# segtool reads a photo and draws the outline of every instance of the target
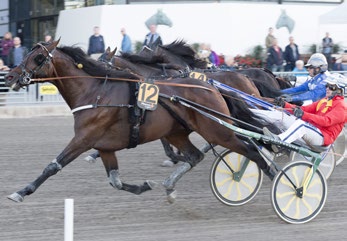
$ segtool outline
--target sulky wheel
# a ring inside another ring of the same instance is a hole
[[[210,171],[210,183],[213,193],[219,201],[230,206],[237,206],[242,205],[252,200],[258,192],[261,186],[263,178],[263,174],[261,170],[257,165],[257,164],[241,155],[225,149],[215,160]]]
[[[336,140],[333,145],[336,153],[335,157],[336,161],[336,165],[338,165],[345,159],[346,151],[346,139],[345,128],[344,128]]]
[[[330,146],[332,147],[329,150],[329,151],[321,153],[322,157],[322,160],[319,165],[320,170],[322,171],[326,179],[328,180],[334,170],[336,165],[335,152],[334,146]],[[310,157],[306,157],[294,151],[292,151],[290,155],[290,160],[295,161],[310,161]]]
[[[271,194],[272,205],[277,215],[283,220],[289,223],[298,224],[309,222],[319,214],[325,203],[327,195],[327,185],[325,177],[319,169],[317,169],[307,187],[304,183],[308,180],[312,167],[312,163],[307,161],[296,161],[288,164],[274,177]]]

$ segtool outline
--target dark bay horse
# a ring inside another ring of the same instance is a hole
[[[270,70],[262,68],[249,68],[245,69],[241,69],[237,70],[234,71],[245,75],[251,78],[254,82],[262,96],[266,97],[273,98],[277,97],[281,95],[281,92],[279,90],[293,87],[290,82],[278,77],[271,72]]]
[[[170,44],[157,47],[154,51],[146,51],[146,52],[141,59],[141,52],[140,57],[135,55],[126,55],[132,62],[136,59],[137,62],[149,64],[162,63],[169,64],[177,67],[181,66],[181,69],[188,66],[192,69],[199,69],[206,74],[208,78],[216,79],[218,81],[249,94],[251,94],[262,99],[263,97],[274,98],[281,95],[280,89],[292,87],[287,82],[275,76],[272,72],[265,69],[257,68],[252,68],[240,70],[230,71],[215,69],[206,69],[207,63],[196,57],[195,51],[184,41],[176,40]],[[264,99],[268,101],[270,99]]]
[[[93,148],[99,150],[110,183],[113,187],[122,190],[129,191],[130,186],[120,181],[118,163],[115,152],[129,147],[129,139],[131,128],[129,121],[129,109],[134,107],[130,102],[133,95],[130,91],[129,83],[143,81],[139,76],[123,71],[108,69],[103,64],[89,58],[81,49],[72,47],[57,47],[59,40],[48,43],[38,43],[23,60],[21,64],[10,71],[5,77],[6,85],[15,90],[34,82],[43,81],[48,81],[55,85],[74,114],[74,129],[75,135],[64,149],[43,171],[35,180],[22,189],[7,197],[12,200],[18,202],[23,201],[24,197],[33,193],[51,176],[55,174],[83,153]],[[139,129],[139,145],[165,137],[181,151],[188,160],[178,167],[163,183],[169,197],[174,198],[176,194],[174,189],[177,181],[187,172],[202,160],[203,155],[190,141],[188,136],[193,130],[209,142],[222,146],[240,154],[254,161],[267,175],[272,176],[271,170],[254,146],[243,141],[231,130],[191,108],[177,102],[177,98],[189,100],[198,108],[216,115],[227,123],[234,124],[228,117],[230,112],[226,101],[218,91],[208,84],[191,78],[176,78],[169,81],[155,81],[159,87],[159,103],[156,109],[152,111],[147,111],[146,119]],[[151,189],[148,183],[147,191]]]
[[[155,51],[149,50],[140,51],[140,54],[129,54],[125,53],[119,56],[115,55],[116,49],[112,51],[108,48],[104,54],[99,59],[109,64],[110,66],[124,70],[129,70],[130,72],[140,74],[146,77],[169,77],[181,75],[183,73],[188,73],[194,69],[198,69],[198,71],[203,72],[209,78],[214,79],[220,82],[254,96],[258,98],[262,98],[260,93],[257,87],[251,79],[244,75],[234,72],[217,70],[211,71],[203,71],[208,64],[204,61],[195,57],[195,53],[193,49],[183,41],[176,41],[171,44],[157,47]]]
[[[183,76],[189,74],[192,68],[205,68],[207,64],[206,62],[195,58],[194,51],[187,45],[183,42],[174,42],[171,46],[176,46],[174,55],[170,54],[171,58],[168,58],[162,54],[156,54],[151,50],[144,49],[139,55],[135,54],[123,54],[119,56],[115,55],[117,49],[115,48],[112,52],[109,46],[105,52],[100,56],[99,61],[106,63],[109,67],[128,71],[149,78],[166,78],[176,76]],[[223,71],[217,71],[207,72],[204,72],[208,78],[212,78],[232,87],[260,98],[260,94],[251,80],[243,75],[235,72]],[[255,126],[261,127],[264,123],[258,120],[243,102],[243,99],[232,93],[228,93],[234,98],[234,104],[232,109],[230,109],[232,116],[242,121]],[[166,154],[175,164],[179,161],[185,161],[184,156],[176,154],[165,138],[161,139]],[[95,162],[99,156],[98,152],[95,152],[84,159],[90,162]],[[240,127],[257,131],[259,131],[241,123],[240,122]]]

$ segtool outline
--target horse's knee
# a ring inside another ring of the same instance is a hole
[[[62,167],[61,164],[58,163],[56,159],[54,160],[44,169],[43,174],[44,176],[48,177],[54,175],[59,171],[63,168]]]
[[[163,186],[168,190],[173,190],[177,181],[187,172],[192,168],[191,164],[187,162],[188,163],[184,163],[175,170],[163,183]]]

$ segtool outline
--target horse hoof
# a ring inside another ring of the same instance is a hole
[[[175,163],[170,160],[166,160],[162,162],[161,166],[164,167],[173,167]]]
[[[177,191],[175,190],[167,190],[167,198],[168,202],[172,204],[173,203],[175,202],[177,195]]]
[[[24,197],[17,193],[14,193],[8,196],[7,197],[7,198],[15,202],[23,202],[24,198]]]
[[[146,180],[147,185],[153,190],[155,188],[159,185],[158,183],[150,180]]]
[[[88,156],[84,158],[85,161],[91,163],[92,164],[96,163],[97,160],[91,156]]]

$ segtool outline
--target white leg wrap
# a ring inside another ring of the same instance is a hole
[[[109,172],[109,180],[111,185],[116,188],[120,190],[121,190],[122,186],[122,183],[120,179],[119,171],[114,169]]]

